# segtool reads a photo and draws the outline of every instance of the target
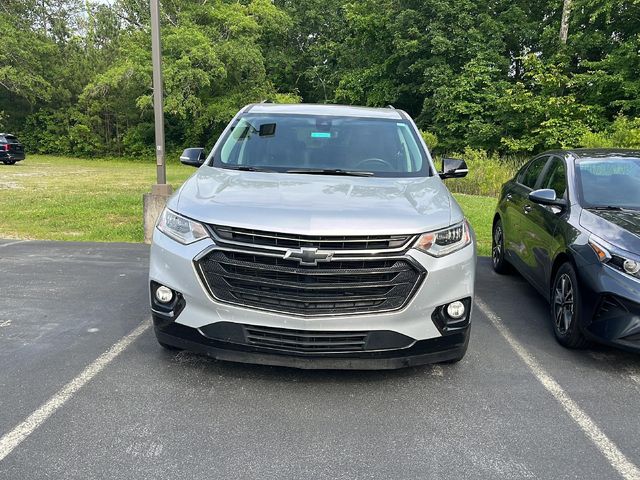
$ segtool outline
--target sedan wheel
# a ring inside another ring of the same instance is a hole
[[[494,225],[492,239],[492,264],[494,271],[501,274],[508,273],[510,269],[510,265],[505,258],[504,241],[504,232],[501,220],[497,220]]]
[[[565,263],[558,270],[555,276],[552,292],[551,307],[551,313],[554,324],[554,330],[557,340],[563,345],[569,348],[584,348],[588,343],[581,331],[579,323],[580,303],[580,293],[576,275],[573,266],[569,263]]]
[[[575,309],[573,289],[573,285],[570,278],[567,274],[563,274],[559,279],[554,294],[554,304],[556,329],[562,334],[566,334],[573,320]]]

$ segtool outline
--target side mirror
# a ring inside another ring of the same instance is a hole
[[[443,158],[442,163],[442,170],[439,174],[441,179],[456,178],[460,178],[465,177],[468,173],[468,169],[467,165],[465,161],[460,159]]]
[[[186,148],[180,157],[180,160],[182,164],[190,166],[198,167],[202,165],[206,159],[204,152],[204,148]]]
[[[555,190],[551,189],[538,189],[530,193],[528,197],[533,202],[543,205],[551,206],[562,207],[566,206],[566,201],[563,199],[558,199]]]

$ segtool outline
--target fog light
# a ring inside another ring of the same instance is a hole
[[[155,292],[155,296],[158,301],[165,304],[170,302],[173,298],[173,294],[172,290],[165,286],[159,286],[156,290]]]
[[[449,317],[454,319],[458,319],[462,318],[465,314],[465,305],[460,301],[455,301],[448,305],[446,310]]]
[[[623,267],[626,273],[633,275],[639,274],[640,270],[640,263],[632,260],[625,260],[623,264]]]

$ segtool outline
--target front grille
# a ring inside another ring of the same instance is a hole
[[[369,332],[347,332],[298,330],[253,326],[245,326],[247,343],[250,345],[299,352],[352,352],[364,350]]]
[[[401,258],[336,259],[311,267],[301,266],[297,261],[256,253],[214,249],[195,262],[200,276],[212,296],[223,302],[248,307],[302,315],[349,314],[388,311],[402,308],[417,288],[424,274],[407,259]]]
[[[313,247],[325,250],[384,250],[400,248],[407,244],[413,236],[409,235],[328,236],[309,236],[271,232],[223,226],[212,226],[214,233],[222,240],[235,242],[253,246],[263,246],[285,248],[292,248]]]

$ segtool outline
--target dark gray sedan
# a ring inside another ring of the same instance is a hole
[[[561,344],[571,348],[583,347],[593,340],[640,352],[640,151],[616,149],[579,150],[546,152],[534,158],[521,168],[513,179],[503,186],[493,223],[492,259],[495,272],[505,273],[514,267],[549,300],[551,317],[556,337]]]

